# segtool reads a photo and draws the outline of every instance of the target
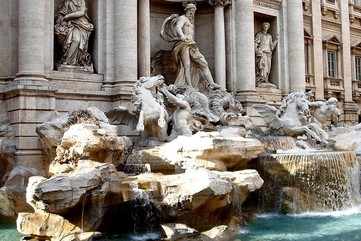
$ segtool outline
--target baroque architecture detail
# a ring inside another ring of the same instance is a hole
[[[24,241],[98,241],[111,240],[206,241],[267,240],[281,238],[319,240],[321,236],[333,241],[333,234],[348,241],[360,241],[361,226],[353,225],[351,230],[343,228],[344,222],[351,219],[351,224],[360,223],[361,190],[360,185],[361,125],[361,89],[361,0],[3,0],[0,9],[0,241],[15,241],[17,228]],[[295,219],[305,229],[288,231],[287,220],[294,220],[294,215],[259,217],[261,213],[299,214],[304,212],[328,214]],[[356,210],[355,215],[345,215],[335,232],[328,232],[331,225],[330,212],[346,210]],[[256,221],[247,232],[241,232],[251,219]],[[9,230],[3,217],[12,222]],[[254,232],[258,225],[261,232]]]
[[[278,43],[278,39],[274,40],[273,39],[272,35],[268,32],[271,26],[267,21],[262,24],[262,31],[258,32],[255,37],[256,64],[256,77],[257,85],[259,86],[264,83],[270,83],[269,76],[271,71],[272,65],[272,54]]]
[[[181,15],[173,14],[164,21],[161,32],[161,35],[164,40],[169,42],[174,43],[173,54],[176,58],[176,61],[178,65],[178,73],[175,82],[175,86],[182,86],[187,85],[195,88],[199,88],[199,82],[202,76],[204,79],[211,88],[220,88],[214,81],[207,62],[205,58],[200,51],[194,39],[194,21],[196,9],[197,9],[195,4],[187,4],[185,7],[185,14]]]
[[[62,56],[59,62],[58,68],[77,67],[84,71],[93,72],[94,70],[91,56],[88,50],[89,42],[89,38],[94,29],[94,27],[87,14],[87,9],[85,0],[64,0],[62,7],[58,11],[55,16],[55,35],[62,47]]]

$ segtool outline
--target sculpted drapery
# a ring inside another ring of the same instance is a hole
[[[270,83],[269,76],[271,71],[272,65],[272,58],[273,52],[276,46],[277,46],[278,40],[273,41],[272,35],[268,33],[270,27],[269,23],[265,22],[262,26],[263,27],[262,31],[257,33],[255,37],[256,62],[256,73],[257,85],[264,83]]]
[[[184,15],[173,14],[164,21],[161,32],[161,35],[164,40],[174,43],[173,52],[178,68],[178,73],[175,82],[175,86],[189,86],[198,89],[201,78],[212,88],[220,88],[214,81],[205,58],[201,53],[196,43],[193,38],[194,32],[194,19],[196,8],[195,4],[187,4]]]
[[[94,29],[94,27],[89,18],[87,14],[87,10],[86,5],[84,0],[64,0],[63,4],[56,14],[55,34],[57,38],[62,46],[63,54],[60,63],[63,65],[80,66],[84,67],[88,71],[93,71],[93,67],[91,57],[88,51],[89,38],[91,33]]]

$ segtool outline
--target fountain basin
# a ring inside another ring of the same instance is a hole
[[[359,179],[360,167],[355,152],[350,151],[338,152],[329,151],[291,152],[287,153],[266,155],[259,158],[257,164],[257,168],[265,183],[259,192],[259,201],[258,208],[262,211],[268,211],[286,213],[296,213],[314,211],[333,211],[350,208],[354,207],[360,203],[360,177]]]

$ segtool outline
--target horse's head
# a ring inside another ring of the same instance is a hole
[[[159,87],[164,84],[165,80],[163,76],[161,75],[155,75],[157,76],[147,77],[141,77],[137,83],[138,87],[141,87],[146,89],[150,89],[154,88]]]
[[[309,111],[309,101],[304,97],[301,96],[295,100],[296,104],[297,104],[297,108],[299,112],[304,113]]]
[[[280,113],[281,115],[290,111],[296,111],[297,113],[301,112],[303,113],[308,111],[309,109],[309,101],[307,100],[307,96],[302,92],[292,92],[292,93],[287,96],[287,97],[283,99],[280,109]]]

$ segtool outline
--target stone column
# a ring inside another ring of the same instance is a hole
[[[229,4],[231,2],[228,0],[215,0],[211,2],[213,2],[214,8],[214,43],[215,65],[215,80],[222,88],[226,89],[226,55],[225,34],[225,22],[224,9],[225,5]]]
[[[324,83],[323,54],[322,31],[322,27],[321,20],[322,22],[321,9],[321,4],[320,0],[312,0],[312,25],[313,33],[312,31],[313,39],[313,49],[314,49],[313,53],[314,73],[314,78],[316,90],[315,91],[315,97],[318,101],[324,99]],[[311,57],[311,55],[308,56]]]
[[[18,17],[19,21],[18,44],[18,72],[16,76],[16,81],[33,85],[40,81],[46,81],[45,76],[45,53],[44,48],[46,45],[46,40],[45,36],[46,30],[46,0],[37,0],[35,4],[33,0],[19,0],[19,13]]]
[[[341,27],[342,35],[341,33],[342,41],[342,59],[341,65],[342,63],[343,76],[345,96],[345,102],[352,102],[352,77],[351,54],[350,31],[349,5],[348,1],[340,1],[341,19],[341,23],[342,23]]]
[[[234,32],[235,34],[234,27],[234,15],[233,6],[229,5],[229,6],[225,8],[225,29],[226,37],[225,35],[226,41],[226,76],[227,84],[226,82],[227,90],[232,92],[235,91],[235,78],[236,74],[235,59],[236,61],[235,52],[235,41]]]
[[[138,54],[138,58],[139,64],[138,62],[139,70],[139,77],[146,76],[150,76],[151,60],[150,51],[151,53],[150,46],[150,1],[148,0],[139,0],[138,3],[138,22],[139,20],[138,27],[138,49],[139,53]]]
[[[114,60],[115,62],[114,53],[114,0],[106,0],[103,2],[101,2],[101,4],[105,4],[104,8],[105,16],[105,24],[104,49],[104,67],[103,65],[104,71],[104,78],[103,89],[107,90],[111,89],[113,82],[115,78],[115,75]]]
[[[352,76],[351,53],[350,30],[349,1],[340,1],[341,18],[342,44],[342,62],[341,64],[343,73],[344,93],[344,122],[347,123],[353,123],[353,124],[358,122],[358,111],[359,109],[357,104],[353,102],[352,92],[353,94],[352,85]]]
[[[236,66],[236,76],[237,80],[235,88],[239,92],[255,91],[255,61],[254,38],[254,19],[253,0],[235,0],[233,4],[235,12],[235,24]]]
[[[114,72],[115,84],[121,85],[123,87],[127,87],[131,88],[131,85],[136,81],[138,77],[137,44],[137,20],[138,16],[137,11],[137,0],[126,1],[116,0],[114,2]]]
[[[288,31],[288,53],[289,71],[289,75],[290,87],[291,91],[305,91],[305,68],[304,45],[304,38],[303,11],[302,0],[293,0],[291,1],[287,1],[287,9]]]

